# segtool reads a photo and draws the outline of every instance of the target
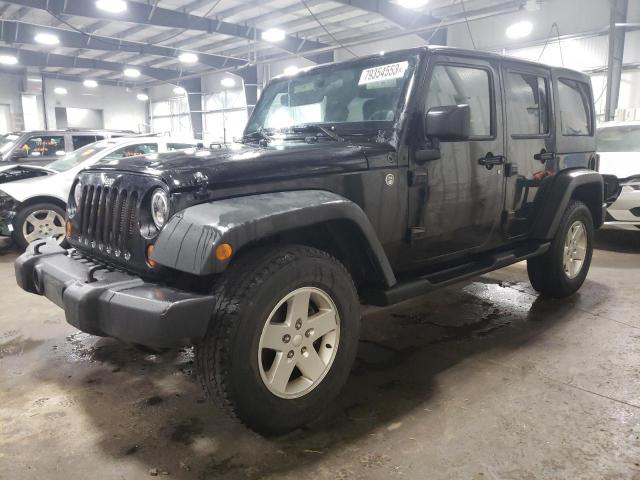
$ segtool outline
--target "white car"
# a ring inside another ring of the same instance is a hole
[[[608,207],[608,212],[604,227],[640,231],[640,122],[609,122],[599,126],[597,132],[598,142],[597,146],[600,157],[599,170],[602,174],[615,175],[619,180],[621,191],[616,201]]]
[[[116,160],[125,157],[154,154],[200,147],[201,141],[193,139],[179,139],[168,137],[123,137],[99,141],[81,148],[43,167],[29,167],[19,166],[0,168],[0,183],[15,178],[21,179],[0,184],[0,235],[11,235],[20,248],[25,248],[30,243],[43,237],[53,237],[61,244],[65,238],[65,213],[67,201],[73,181],[78,172],[100,161]]]

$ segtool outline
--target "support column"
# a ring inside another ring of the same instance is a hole
[[[607,72],[607,91],[605,113],[605,121],[615,120],[615,112],[618,106],[622,71],[626,31],[625,27],[616,27],[616,23],[625,23],[627,18],[628,4],[628,0],[611,0],[609,35],[608,69]]]
[[[202,85],[201,78],[194,78],[181,81],[181,86],[186,90],[191,121],[194,138],[201,140],[203,137],[203,116],[202,93]]]

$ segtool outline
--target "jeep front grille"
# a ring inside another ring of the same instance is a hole
[[[111,188],[98,185],[89,185],[83,187],[80,215],[80,234],[81,242],[109,255],[113,253],[117,257],[126,254],[132,246],[130,242],[134,235],[137,223],[137,214],[138,192],[129,192],[125,189]]]

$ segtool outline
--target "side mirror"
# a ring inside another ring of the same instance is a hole
[[[427,112],[425,122],[425,136],[428,138],[436,138],[440,141],[463,141],[468,139],[470,135],[470,108],[467,104],[459,105],[442,106],[432,108]]]

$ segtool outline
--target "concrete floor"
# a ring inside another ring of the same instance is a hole
[[[625,235],[601,231],[591,273],[579,294],[562,302],[539,299],[528,284],[523,263],[394,307],[366,311],[358,361],[343,394],[313,426],[278,439],[264,439],[225,417],[216,406],[204,401],[194,377],[191,351],[148,356],[116,341],[87,336],[66,325],[62,312],[46,300],[20,291],[13,280],[13,254],[0,257],[0,479],[141,479],[155,473],[181,479],[227,478],[348,479],[640,479],[640,301],[640,234]]]

